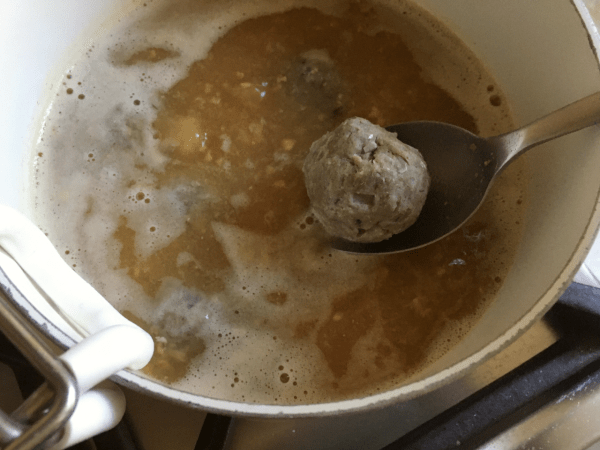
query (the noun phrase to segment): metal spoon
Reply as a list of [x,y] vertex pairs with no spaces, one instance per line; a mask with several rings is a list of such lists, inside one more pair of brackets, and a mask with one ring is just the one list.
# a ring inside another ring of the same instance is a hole
[[564,107],[512,132],[488,138],[481,138],[459,127],[439,122],[409,122],[386,127],[387,131],[395,132],[400,140],[418,149],[426,161],[431,178],[431,184],[426,202],[418,219],[410,228],[384,241],[376,243],[358,243],[336,238],[332,244],[335,249],[355,253],[393,253],[419,248],[440,240],[458,228],[472,216],[483,201],[492,183],[498,174],[521,154],[542,143],[596,124],[600,121],[600,91]]

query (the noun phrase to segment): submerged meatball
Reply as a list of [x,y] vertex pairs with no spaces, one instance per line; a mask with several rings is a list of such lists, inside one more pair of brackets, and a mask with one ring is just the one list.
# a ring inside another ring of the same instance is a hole
[[353,118],[345,121],[333,131],[328,133],[313,143],[303,165],[306,187],[314,214],[329,234],[357,242],[375,242],[384,240],[406,229],[415,222],[425,202],[430,181],[426,165],[419,151],[399,141],[395,135],[363,118]]
[[346,107],[347,98],[345,84],[334,63],[325,49],[314,49],[303,53],[295,60],[291,64],[286,73],[287,82],[285,85],[289,92],[300,104],[313,107],[330,117],[338,117]]

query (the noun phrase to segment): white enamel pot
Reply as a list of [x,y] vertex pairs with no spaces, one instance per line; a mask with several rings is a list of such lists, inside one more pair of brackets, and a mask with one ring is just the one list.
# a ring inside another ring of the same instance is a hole
[[[318,416],[370,411],[383,408],[430,391],[470,370],[512,342],[547,311],[571,281],[593,242],[600,222],[600,132],[595,126],[545,145],[545,149],[528,154],[530,199],[522,241],[514,265],[496,300],[464,340],[426,370],[418,381],[371,397],[333,403],[296,406],[280,406],[235,403],[175,390],[147,379],[131,371],[121,371],[112,379],[136,389],[210,411],[265,417]],[[454,30],[488,67],[508,99],[518,125],[522,125],[600,89],[600,72],[597,54],[600,40],[587,11],[580,0],[548,0],[535,2],[518,0],[419,0],[420,4]],[[47,94],[51,94],[60,74],[65,72],[68,54],[74,46],[90,44],[102,23],[124,5],[114,0],[45,2],[9,0],[3,4],[0,18],[0,203],[14,207],[29,215],[24,197],[27,186],[26,167],[37,121],[42,116]],[[23,300],[21,307],[29,311],[39,327],[65,347],[73,344],[69,333],[59,319],[36,314],[43,306],[33,307]],[[32,293],[27,298],[36,303],[44,298]]]

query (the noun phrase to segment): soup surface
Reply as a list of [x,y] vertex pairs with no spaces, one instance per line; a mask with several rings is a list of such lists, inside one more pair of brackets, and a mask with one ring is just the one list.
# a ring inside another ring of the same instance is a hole
[[157,353],[144,371],[147,376],[181,389],[212,397],[237,401],[289,404],[330,401],[368,395],[400,385],[460,340],[500,289],[519,240],[525,178],[521,162],[504,173],[483,208],[465,227],[438,243],[416,251],[390,256],[352,255],[332,250],[310,211],[301,168],[311,143],[349,117],[361,116],[383,126],[410,120],[438,120],[452,123],[487,136],[504,131],[512,125],[504,97],[481,63],[442,25],[411,3],[325,1],[255,2],[145,2],[82,53],[73,58],[42,125],[33,168],[38,186],[33,197],[40,224],[70,264],[117,308],[153,335]]

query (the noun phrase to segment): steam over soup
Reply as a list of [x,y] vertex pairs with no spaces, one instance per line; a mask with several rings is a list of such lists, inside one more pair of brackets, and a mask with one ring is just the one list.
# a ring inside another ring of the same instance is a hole
[[[311,216],[301,168],[312,142],[350,117],[363,117],[381,126],[412,120],[440,120],[486,135],[507,131],[512,125],[505,99],[490,74],[452,33],[410,2],[285,1],[231,2],[203,1],[156,2],[141,5],[80,55],[75,54],[42,125],[33,168],[37,185],[33,197],[40,225],[74,268],[126,316],[148,330],[156,341],[156,355],[143,372],[149,377],[198,394],[237,401],[287,404],[330,401],[367,395],[400,385],[460,340],[493,299],[510,267],[519,238],[525,185],[522,162],[515,163],[502,176],[483,208],[465,227],[434,245],[404,254],[385,256],[358,256],[331,250],[320,224]],[[319,67],[322,62],[331,65],[325,74]]]

